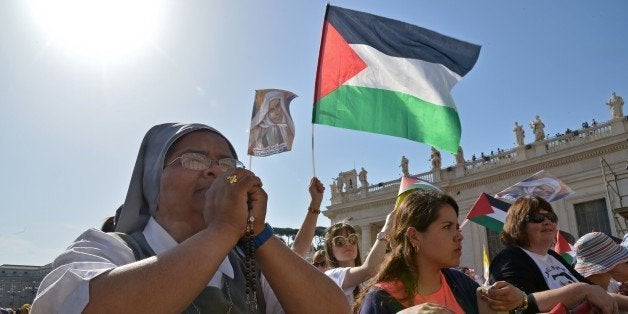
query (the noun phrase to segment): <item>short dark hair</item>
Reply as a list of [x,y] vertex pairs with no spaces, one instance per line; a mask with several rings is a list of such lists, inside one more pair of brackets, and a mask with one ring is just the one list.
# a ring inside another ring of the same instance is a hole
[[110,217],[106,217],[101,227],[101,231],[106,232],[114,232],[115,230],[115,225],[114,216],[108,216]]
[[531,195],[527,195],[518,198],[509,208],[504,225],[503,230],[500,235],[501,242],[505,245],[518,246],[526,248],[530,245],[528,237],[525,229],[526,223],[526,216],[529,214],[539,213],[541,210],[545,210],[549,212],[554,212],[551,205],[544,199],[540,197]]

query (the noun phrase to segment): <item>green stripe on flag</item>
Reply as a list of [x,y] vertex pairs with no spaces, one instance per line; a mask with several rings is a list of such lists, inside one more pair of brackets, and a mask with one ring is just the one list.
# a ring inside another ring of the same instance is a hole
[[457,152],[460,139],[461,127],[457,111],[451,107],[435,105],[410,95],[393,91],[364,87],[347,86],[343,85],[317,102],[314,107],[313,123],[400,137],[427,144],[453,153]]
[[574,260],[574,258],[571,254],[567,253],[563,253],[559,255],[569,264],[573,264]]
[[503,222],[486,215],[483,216],[481,216],[475,217],[471,219],[470,220],[487,228],[493,231],[498,232],[502,232],[504,223]]

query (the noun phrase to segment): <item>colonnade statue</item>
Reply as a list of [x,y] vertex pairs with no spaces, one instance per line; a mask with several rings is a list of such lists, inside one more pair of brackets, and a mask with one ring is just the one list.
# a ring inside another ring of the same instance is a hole
[[409,172],[408,167],[409,160],[404,156],[402,156],[401,162],[400,166],[402,170],[403,176],[409,176]]
[[536,114],[535,119],[535,120],[530,123],[530,126],[535,136],[535,141],[541,141],[545,139],[544,127],[545,127],[538,114],[537,116]]
[[524,139],[525,133],[523,128],[521,124],[520,126],[516,121],[513,130],[514,134],[515,133],[516,142],[517,146],[523,146],[524,144]]
[[621,96],[617,96],[615,92],[613,92],[609,100],[606,104],[606,105],[610,107],[611,113],[611,118],[614,119],[618,118],[622,118],[624,117],[622,108],[624,103],[623,99]]

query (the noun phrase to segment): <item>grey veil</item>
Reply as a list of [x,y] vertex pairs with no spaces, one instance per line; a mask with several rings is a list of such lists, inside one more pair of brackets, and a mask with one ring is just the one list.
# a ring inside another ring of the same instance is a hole
[[150,217],[154,215],[157,210],[157,204],[160,187],[161,176],[164,165],[165,156],[172,144],[178,139],[184,135],[197,130],[206,130],[217,133],[226,140],[234,157],[238,157],[231,143],[219,132],[213,128],[202,124],[166,123],[152,127],[146,134],[141,144],[135,164],[126,198],[115,226],[115,231],[130,234],[143,229]]

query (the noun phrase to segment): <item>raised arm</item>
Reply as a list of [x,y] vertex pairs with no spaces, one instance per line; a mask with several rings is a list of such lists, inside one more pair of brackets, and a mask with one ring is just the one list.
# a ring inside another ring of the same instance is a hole
[[[342,288],[344,289],[358,285],[376,274],[384,259],[389,237],[388,239],[376,240],[362,265],[360,266],[350,268],[343,281]],[[381,231],[382,232],[388,235],[392,226],[391,217],[392,213],[387,215],[385,223]]]
[[[287,313],[348,313],[350,308],[345,296],[335,283],[324,274],[310,265],[306,261],[291,250],[276,237],[271,237],[254,253],[261,270],[276,296],[283,309]],[[249,194],[252,215],[255,217],[254,228],[256,234],[262,231],[266,210],[266,195],[260,187]]]
[[309,250],[313,239],[315,235],[317,220],[320,213],[320,208],[322,201],[325,188],[318,178],[314,177],[310,180],[309,189],[311,200],[306,213],[305,218],[296,236],[291,249],[300,256],[304,257]]

